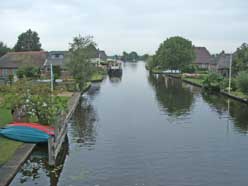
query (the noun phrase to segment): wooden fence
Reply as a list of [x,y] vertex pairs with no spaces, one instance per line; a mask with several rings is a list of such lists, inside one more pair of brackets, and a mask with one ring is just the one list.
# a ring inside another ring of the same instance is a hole
[[48,151],[49,161],[49,165],[53,166],[56,162],[56,159],[59,153],[63,143],[67,134],[68,123],[78,104],[80,100],[81,94],[82,93],[77,92],[75,93],[74,93],[70,100],[68,104],[68,112],[66,113],[62,113],[57,121],[54,125],[55,131],[55,135],[50,137],[48,140]]

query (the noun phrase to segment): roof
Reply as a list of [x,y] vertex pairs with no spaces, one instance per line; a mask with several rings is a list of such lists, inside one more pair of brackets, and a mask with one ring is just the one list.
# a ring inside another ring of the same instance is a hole
[[69,52],[67,51],[52,51],[48,53],[48,55],[46,63],[43,65],[48,66],[50,66],[52,63],[55,67],[56,66],[64,67],[65,65],[65,63],[69,57]]
[[105,52],[106,51],[101,50],[99,52],[98,50],[98,55],[99,55],[101,59],[106,60],[107,60],[107,56]]
[[231,54],[221,54],[217,55],[216,59],[217,63],[217,69],[229,69],[231,57]]
[[41,67],[44,63],[46,59],[47,53],[48,52],[40,51],[27,51],[23,52],[10,52],[6,54],[0,58],[0,68],[17,68],[22,66],[26,66]]
[[107,56],[104,50],[97,50],[95,54],[94,53],[94,58],[99,58],[99,56],[101,60],[107,60]]
[[196,57],[194,61],[192,62],[195,64],[213,64],[214,62],[214,60],[213,60],[211,55],[208,50],[204,47],[194,47],[194,49]]

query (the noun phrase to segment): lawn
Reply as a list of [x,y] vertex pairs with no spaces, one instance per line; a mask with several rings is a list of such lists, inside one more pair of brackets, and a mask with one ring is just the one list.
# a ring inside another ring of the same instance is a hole
[[[11,140],[1,137],[0,138],[0,166],[5,163],[8,159],[10,159],[17,149],[22,143]],[[10,110],[2,108],[0,108],[0,127],[2,127],[6,125],[8,123],[12,121],[12,118]]]
[[235,90],[237,91],[231,91],[230,94],[237,97],[244,99],[248,99],[248,95],[241,92],[242,91]]
[[201,85],[203,84],[204,79],[194,78],[183,78],[183,79],[191,82],[196,84]]
[[101,73],[94,73],[91,78],[92,83],[93,82],[98,81],[102,81],[104,77]]

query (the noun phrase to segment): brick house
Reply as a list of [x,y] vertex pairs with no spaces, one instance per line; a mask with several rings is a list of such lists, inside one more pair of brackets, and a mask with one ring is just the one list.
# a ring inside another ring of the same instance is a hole
[[0,58],[0,78],[8,78],[9,75],[16,75],[16,71],[20,68],[22,67],[29,66],[40,68],[42,68],[46,60],[47,54],[47,52],[41,51],[28,51],[24,52],[10,52],[6,54]]

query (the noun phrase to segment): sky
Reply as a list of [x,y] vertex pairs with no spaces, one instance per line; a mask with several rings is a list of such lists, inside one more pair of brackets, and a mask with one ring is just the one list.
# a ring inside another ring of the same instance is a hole
[[38,32],[43,50],[67,50],[73,37],[79,35],[92,35],[99,48],[105,50],[108,55],[121,54],[123,50],[129,52],[136,51],[140,54],[148,53],[151,54],[155,53],[160,43],[172,36],[181,36],[192,41],[195,46],[205,46],[212,53],[218,53],[223,50],[227,52],[232,52],[243,43],[248,41],[248,0],[139,0],[40,0],[14,0],[8,1],[1,0],[0,7],[0,39],[10,47],[14,46],[20,33],[30,29]]

